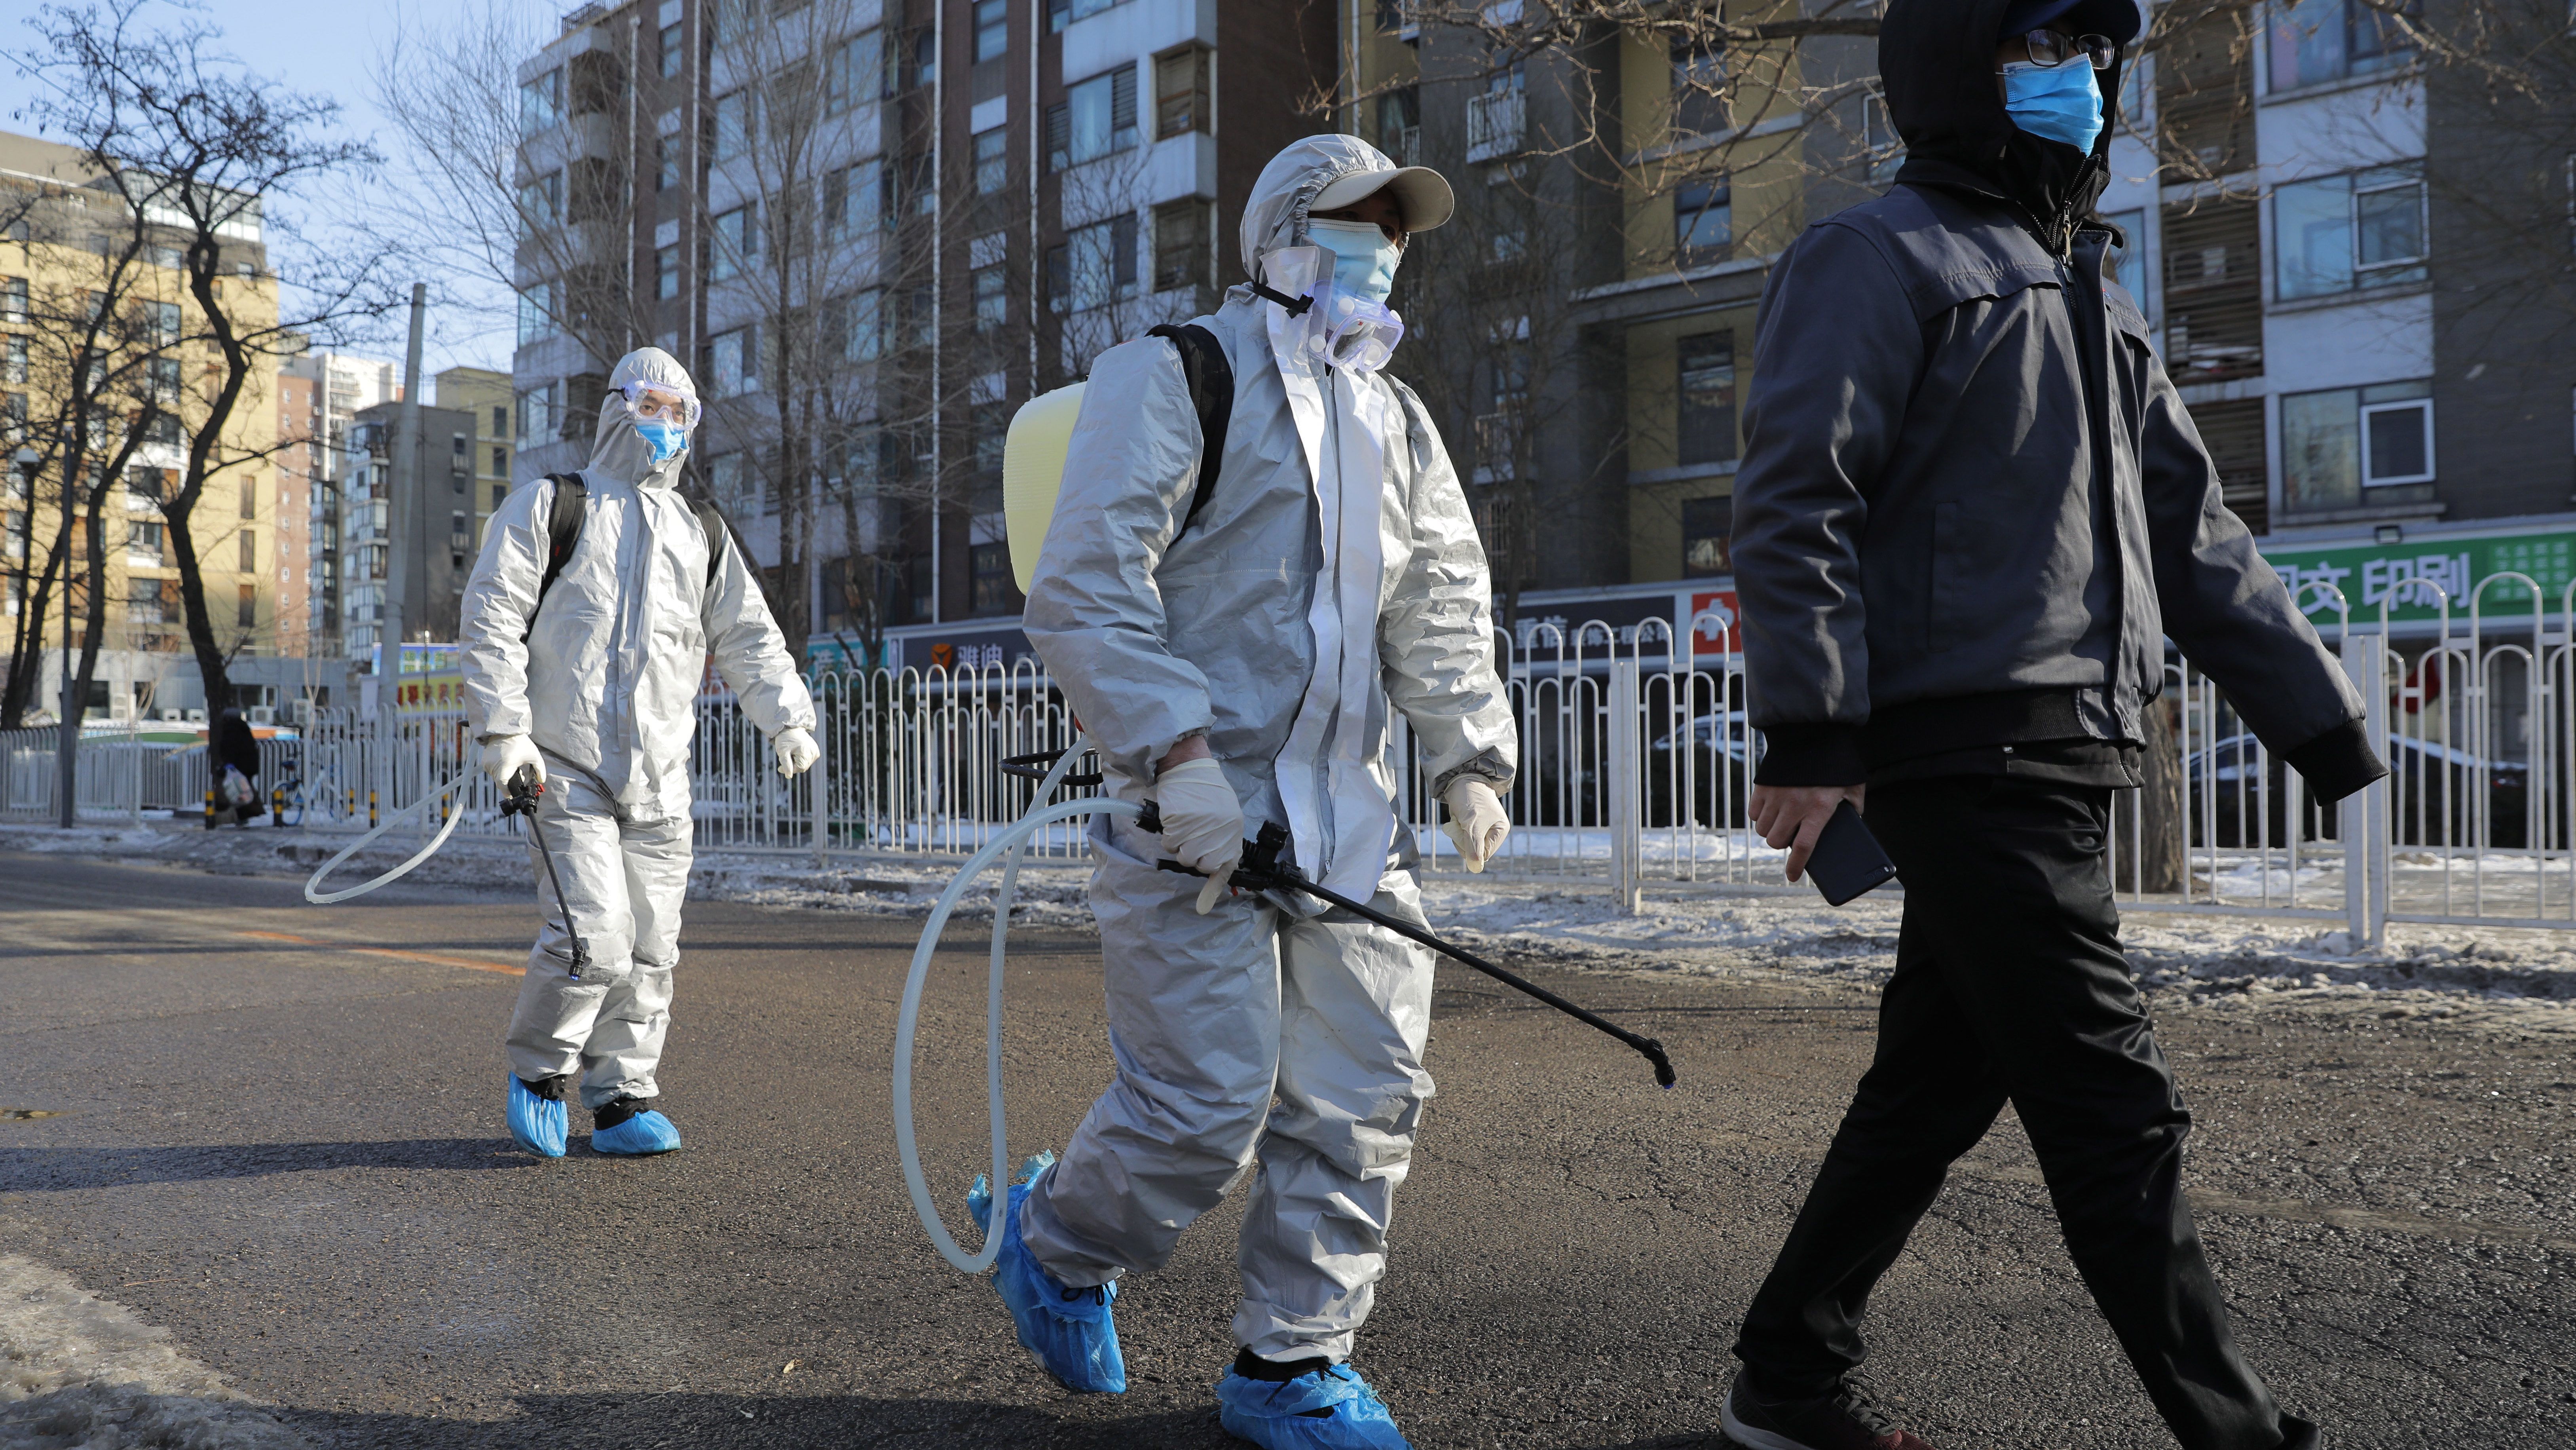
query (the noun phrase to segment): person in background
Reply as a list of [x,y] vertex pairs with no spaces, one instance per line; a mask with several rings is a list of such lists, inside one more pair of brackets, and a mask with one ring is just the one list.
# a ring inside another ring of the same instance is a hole
[[[243,826],[267,812],[258,788],[260,761],[256,732],[239,707],[225,707],[219,714],[210,741],[210,758],[216,778],[217,816],[209,818],[209,829],[227,814],[236,826]],[[228,769],[237,770],[250,786],[248,799],[237,804],[226,799],[224,773]]]
[[1746,1450],[1926,1450],[1861,1385],[1863,1307],[1947,1175],[2010,1103],[2031,1140],[2073,1261],[2158,1412],[2186,1450],[2315,1450],[2318,1427],[2283,1411],[2239,1352],[2181,1187],[2187,1114],[2123,952],[2107,860],[2112,791],[2138,786],[2142,715],[2163,687],[2167,636],[2223,688],[2248,725],[2329,803],[2386,773],[2361,723],[2362,702],[2222,499],[2220,481],[2129,294],[2104,275],[2115,233],[2097,218],[2123,52],[2143,24],[2134,0],[1889,0],[1880,25],[1879,71],[1908,156],[1889,193],[1810,226],[1773,268],[1761,311],[1732,541],[1754,725],[1766,734],[1749,813],[1796,880],[1823,825],[1845,801],[1862,806],[1906,887],[1896,966],[1882,997],[1877,1049],[1777,1259],[1744,1318],[1721,1425]]

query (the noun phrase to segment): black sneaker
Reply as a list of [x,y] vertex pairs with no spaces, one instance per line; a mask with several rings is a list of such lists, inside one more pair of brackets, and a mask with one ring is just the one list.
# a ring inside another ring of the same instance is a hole
[[1744,1450],[1935,1450],[1929,1443],[1901,1428],[1874,1403],[1863,1383],[1849,1376],[1830,1394],[1809,1398],[1769,1399],[1748,1385],[1748,1374],[1739,1371],[1723,1404],[1721,1420],[1725,1434]]

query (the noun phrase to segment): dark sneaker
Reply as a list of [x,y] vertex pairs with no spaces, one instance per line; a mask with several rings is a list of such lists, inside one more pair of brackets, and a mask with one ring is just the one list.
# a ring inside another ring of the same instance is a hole
[[1901,1428],[1873,1402],[1864,1384],[1848,1378],[1830,1395],[1799,1399],[1768,1399],[1748,1387],[1746,1375],[1739,1370],[1722,1408],[1722,1426],[1727,1436],[1745,1450],[1935,1450],[1929,1443]]

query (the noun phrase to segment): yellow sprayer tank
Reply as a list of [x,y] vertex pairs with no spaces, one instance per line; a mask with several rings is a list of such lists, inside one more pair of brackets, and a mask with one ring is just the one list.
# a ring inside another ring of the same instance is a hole
[[1080,410],[1085,384],[1076,382],[1030,400],[1016,412],[1007,433],[1003,465],[1003,494],[1006,534],[1015,579],[1023,595],[1029,590],[1058,495],[1072,431]]

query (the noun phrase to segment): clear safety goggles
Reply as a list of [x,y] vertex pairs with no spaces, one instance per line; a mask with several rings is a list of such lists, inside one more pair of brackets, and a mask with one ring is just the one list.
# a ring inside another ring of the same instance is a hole
[[1384,367],[1403,338],[1405,325],[1399,313],[1385,304],[1340,291],[1328,278],[1312,293],[1313,303],[1301,347],[1322,364],[1354,373],[1369,373]]
[[638,381],[623,385],[620,389],[630,421],[670,423],[686,430],[694,429],[700,418],[701,406],[693,392],[662,385]]

